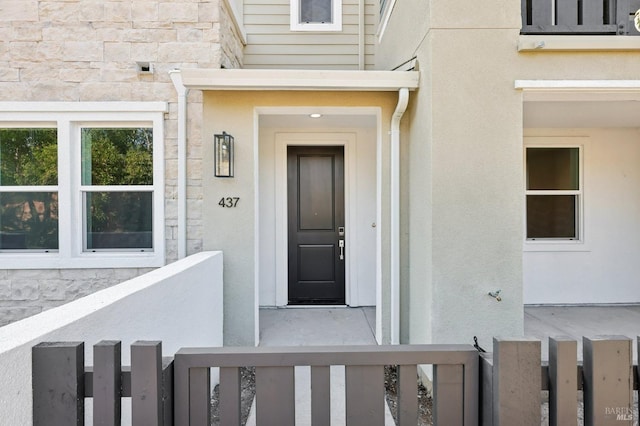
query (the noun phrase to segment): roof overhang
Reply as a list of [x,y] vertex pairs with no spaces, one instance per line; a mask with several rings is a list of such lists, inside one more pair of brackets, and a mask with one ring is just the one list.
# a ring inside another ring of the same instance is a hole
[[617,101],[636,101],[640,100],[640,80],[515,80],[515,89],[523,91],[523,101],[528,102],[551,101],[602,101],[606,102]]
[[524,122],[524,127],[539,128],[636,128],[640,126],[640,80],[515,80],[515,88],[522,91]]
[[189,89],[208,90],[288,90],[311,91],[397,91],[403,87],[413,91],[419,87],[419,73],[415,71],[358,71],[328,70],[265,70],[243,69],[198,69],[191,68],[180,70],[183,85]]

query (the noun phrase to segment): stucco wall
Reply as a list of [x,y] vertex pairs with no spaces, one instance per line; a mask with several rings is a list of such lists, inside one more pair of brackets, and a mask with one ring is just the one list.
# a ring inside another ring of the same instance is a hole
[[[524,272],[522,255],[524,205],[522,145],[523,133],[523,94],[514,89],[515,80],[522,79],[637,79],[640,69],[636,51],[601,51],[518,52],[520,21],[520,2],[493,0],[471,10],[466,2],[397,2],[387,28],[377,49],[377,68],[388,69],[416,55],[421,80],[420,89],[413,95],[406,117],[409,136],[403,148],[409,153],[402,165],[408,169],[408,214],[410,264],[403,270],[403,306],[411,311],[403,319],[402,339],[412,342],[470,342],[475,334],[483,345],[490,345],[490,335],[522,334],[523,274],[540,264],[528,258]],[[502,303],[487,297],[488,291],[502,289]],[[573,286],[578,301],[579,290]],[[535,281],[546,279],[545,273]]]
[[[204,210],[207,220],[204,226],[204,250],[213,250],[224,247],[225,254],[225,344],[255,344],[257,336],[256,322],[257,318],[259,272],[256,268],[259,247],[257,240],[259,233],[256,227],[259,198],[259,157],[256,107],[265,107],[352,106],[373,106],[382,108],[382,199],[388,200],[389,139],[388,135],[390,118],[397,101],[397,93],[347,92],[240,92],[210,91],[204,93],[204,110],[203,133],[209,135],[226,131],[235,137],[235,177],[231,179],[213,178],[213,143],[205,145],[204,158],[208,160],[203,169]],[[383,223],[377,225],[383,228],[383,255],[382,276],[384,299],[388,300],[389,267],[384,259],[388,259],[388,204],[383,203]],[[240,197],[237,208],[222,208],[218,204],[221,197]],[[389,306],[383,305],[382,314],[383,324],[388,324]],[[382,332],[388,337],[388,329]]]
[[[233,68],[242,66],[242,44],[231,14],[224,1],[106,1],[3,0],[0,4],[0,101],[169,101],[169,112],[165,117],[165,179],[166,257],[169,262],[177,260],[177,94],[167,72],[173,69],[194,67]],[[38,312],[117,283],[144,272],[138,269],[120,270],[45,270],[19,271],[21,265],[15,264],[16,271],[1,271],[0,276],[0,325]],[[202,198],[201,177],[202,147],[200,124],[202,116],[201,93],[193,90],[189,95],[188,149],[187,254],[202,251]],[[154,72],[150,74],[138,73],[136,62],[150,62]]]
[[[413,95],[403,122],[406,132],[403,141],[403,167],[407,183],[403,195],[404,227],[410,231],[404,235],[403,248],[409,253],[410,261],[402,265],[402,342],[447,342],[470,343],[476,334],[482,343],[490,344],[492,334],[522,334],[522,234],[521,161],[522,106],[519,94],[513,90],[513,77],[503,69],[513,57],[515,28],[519,27],[519,2],[495,1],[471,12],[463,2],[414,2],[397,2],[393,14],[377,51],[377,66],[386,70],[416,55],[421,88]],[[502,289],[503,301],[497,302],[486,294],[497,289]]]

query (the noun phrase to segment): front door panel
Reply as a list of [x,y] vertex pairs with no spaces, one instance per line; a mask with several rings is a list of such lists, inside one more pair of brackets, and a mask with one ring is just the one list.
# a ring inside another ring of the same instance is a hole
[[338,228],[344,228],[344,147],[298,147],[290,146],[288,150],[288,252],[288,304],[345,304],[345,276],[344,235],[339,235]]

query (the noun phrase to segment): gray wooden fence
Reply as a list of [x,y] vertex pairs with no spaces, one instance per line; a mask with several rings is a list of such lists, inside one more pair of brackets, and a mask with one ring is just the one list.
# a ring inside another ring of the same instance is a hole
[[33,415],[33,424],[37,426],[85,425],[85,398],[93,398],[93,413],[94,425],[108,426],[121,425],[121,397],[131,397],[132,415],[132,425],[143,425],[168,426],[173,424],[173,361],[169,358],[162,359],[161,342],[138,341],[131,345],[131,367],[121,367],[121,343],[117,341],[103,341],[93,346],[94,367],[84,367],[84,342],[46,342],[34,346],[32,351]]
[[132,425],[210,425],[210,367],[220,367],[220,425],[240,425],[240,367],[256,366],[256,421],[258,425],[294,425],[295,419],[294,366],[311,366],[312,406],[312,424],[328,426],[330,418],[330,365],[345,365],[346,402],[346,419],[349,426],[384,424],[384,365],[398,365],[398,419],[400,425],[416,425],[418,409],[417,396],[417,364],[432,364],[434,369],[434,416],[437,423],[451,425],[478,425],[478,395],[479,359],[477,351],[471,345],[352,346],[275,348],[186,348],[177,352],[173,361],[161,364],[161,342],[137,342],[132,345],[132,368],[120,370],[120,343],[103,341],[94,347],[95,368],[84,370],[84,351],[82,343],[43,343],[33,347],[33,389],[34,425],[84,425],[84,398],[94,398],[94,425],[120,425],[120,397],[132,396]]
[[[434,422],[441,425],[540,425],[542,394],[548,392],[549,426],[576,424],[580,413],[586,425],[632,425],[634,420],[634,390],[638,389],[638,373],[632,359],[632,340],[623,336],[583,337],[582,363],[577,361],[577,341],[564,337],[549,338],[549,363],[541,363],[541,341],[529,339],[494,339],[492,353],[479,353],[469,345],[439,345],[266,348],[187,348],[179,350],[173,359],[161,359],[161,342],[136,342],[131,347],[132,368],[120,366],[120,342],[101,342],[94,346],[94,368],[84,367],[84,343],[43,343],[33,347],[33,417],[35,425],[84,425],[84,398],[93,398],[94,425],[120,425],[122,397],[132,397],[132,425],[210,425],[210,367],[220,367],[220,425],[240,425],[240,367],[256,366],[256,420],[258,425],[293,425],[295,421],[294,366],[311,366],[312,424],[330,424],[329,366],[345,365],[346,399],[346,417],[348,426],[384,424],[384,385],[383,365],[399,365],[398,403],[399,425],[415,425],[417,418],[417,364],[433,364]],[[583,411],[579,409],[580,392],[584,406]]]
[[522,16],[522,34],[563,34],[570,35],[574,34],[591,35],[637,35],[632,23],[630,17],[638,8],[637,0],[521,0]]
[[548,391],[549,426],[577,425],[578,421],[578,392],[582,392],[584,407],[582,411],[585,426],[632,425],[634,414],[634,389],[638,390],[637,379],[637,366],[633,366],[632,349],[632,340],[624,336],[583,337],[582,364],[577,361],[577,342],[567,337],[549,338],[549,363],[541,363],[540,340],[505,340],[494,338],[492,354],[488,353],[481,354],[481,425],[539,425],[541,421],[541,391]]
[[311,366],[312,411],[312,425],[328,425],[330,417],[329,367],[333,365],[345,366],[346,404],[346,421],[349,426],[384,425],[384,365],[399,365],[398,396],[399,425],[415,426],[417,422],[417,365],[430,364],[434,366],[434,416],[437,423],[449,425],[478,425],[478,353],[471,345],[400,345],[392,346],[273,347],[181,349],[176,355],[174,364],[175,394],[175,420],[178,425],[210,425],[209,412],[206,408],[211,394],[208,381],[209,367],[220,367],[220,423],[224,425],[240,424],[240,402],[239,366],[256,366],[256,420],[258,425],[292,426],[295,422],[294,366]]

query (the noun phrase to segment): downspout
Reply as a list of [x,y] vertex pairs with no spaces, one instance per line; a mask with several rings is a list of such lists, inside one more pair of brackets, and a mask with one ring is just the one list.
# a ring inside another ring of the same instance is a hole
[[390,172],[390,179],[391,183],[390,194],[390,219],[391,223],[390,232],[390,249],[391,255],[390,264],[391,310],[390,314],[391,318],[391,344],[399,344],[400,326],[400,122],[404,113],[407,108],[409,97],[409,92],[408,88],[400,88],[399,93],[398,102],[391,121],[391,138],[390,155],[391,159]]
[[187,171],[187,161],[186,154],[187,136],[186,132],[187,122],[187,98],[188,90],[183,84],[180,70],[176,69],[169,72],[170,76],[178,95],[178,125],[177,146],[178,150],[177,191],[177,229],[178,259],[186,258],[186,244],[187,240],[186,229],[186,211],[187,199],[186,195]]

